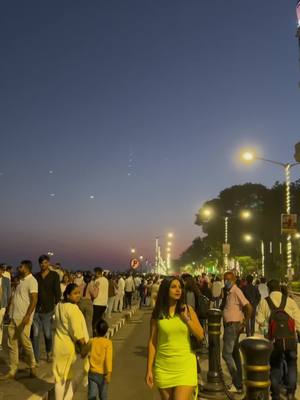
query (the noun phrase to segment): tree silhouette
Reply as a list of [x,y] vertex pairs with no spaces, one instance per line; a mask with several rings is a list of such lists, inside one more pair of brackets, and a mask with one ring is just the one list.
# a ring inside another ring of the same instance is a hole
[[[261,265],[261,240],[265,246],[265,268],[267,276],[277,277],[284,276],[286,271],[286,235],[281,233],[280,217],[285,211],[285,185],[276,181],[272,188],[268,188],[261,184],[248,183],[241,185],[236,185],[221,191],[217,198],[206,201],[200,208],[196,216],[195,224],[201,228],[203,234],[194,240],[191,246],[183,252],[179,260],[180,266],[194,262],[203,263],[209,256],[216,259],[218,263],[222,263],[222,245],[224,241],[224,218],[228,216],[228,241],[231,247],[230,256],[235,258],[248,256],[254,260],[256,269]],[[292,213],[300,214],[300,180],[291,184],[291,206]],[[293,265],[295,269],[295,275],[299,275],[300,253],[300,240],[293,239]],[[249,210],[252,216],[247,220],[240,219],[242,210]],[[245,232],[251,234],[254,240],[248,243],[243,240]],[[207,207],[213,211],[212,215],[208,218],[204,211]],[[282,254],[279,253],[282,248]]]

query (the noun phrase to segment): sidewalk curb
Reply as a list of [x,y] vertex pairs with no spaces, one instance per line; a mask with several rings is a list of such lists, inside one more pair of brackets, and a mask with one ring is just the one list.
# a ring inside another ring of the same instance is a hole
[[[137,305],[133,305],[131,310],[127,312],[110,327],[106,335],[107,338],[112,338],[118,331],[120,329],[125,325],[126,321],[129,321],[133,316],[136,312],[139,309]],[[53,387],[44,394],[45,395],[39,396],[34,394],[30,396],[28,400],[55,400],[54,384]],[[78,373],[78,374],[74,376],[73,383],[73,389],[74,393],[75,393],[79,384],[83,381],[84,375],[83,370]]]

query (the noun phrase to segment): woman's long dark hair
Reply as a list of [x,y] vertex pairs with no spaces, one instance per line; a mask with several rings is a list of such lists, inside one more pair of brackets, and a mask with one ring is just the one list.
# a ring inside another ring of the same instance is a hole
[[73,283],[69,283],[66,287],[66,288],[63,294],[63,302],[70,302],[69,297],[68,299],[68,295],[70,295],[73,290],[78,287],[77,285]]
[[155,306],[152,315],[152,319],[156,320],[170,317],[169,310],[170,305],[169,302],[169,290],[172,283],[175,280],[179,281],[181,286],[182,292],[181,296],[176,305],[175,314],[180,314],[183,308],[185,295],[184,294],[184,286],[182,280],[177,277],[168,277],[163,280],[160,285]]

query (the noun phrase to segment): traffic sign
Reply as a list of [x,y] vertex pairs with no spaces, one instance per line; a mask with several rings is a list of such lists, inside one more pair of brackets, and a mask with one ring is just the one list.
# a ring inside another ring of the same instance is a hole
[[292,234],[297,233],[297,214],[281,214],[281,233],[283,233]]
[[137,269],[140,265],[140,261],[138,259],[134,258],[130,260],[130,267],[134,269]]

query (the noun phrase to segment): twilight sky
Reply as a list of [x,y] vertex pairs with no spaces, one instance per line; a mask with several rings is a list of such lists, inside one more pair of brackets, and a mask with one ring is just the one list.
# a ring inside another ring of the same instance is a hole
[[[1,153],[0,166],[1,214],[0,253],[1,262],[16,263],[27,256],[36,262],[39,255],[51,249],[55,254],[53,261],[60,261],[71,268],[99,266],[124,269],[128,267],[130,246],[135,246],[139,253],[153,260],[155,236],[174,231],[174,256],[179,255],[200,232],[194,224],[194,215],[203,202],[217,195],[225,187],[249,181],[272,185],[275,180],[283,178],[282,171],[271,165],[258,163],[254,166],[240,166],[234,159],[240,146],[255,145],[265,157],[283,161],[293,160],[293,145],[299,141],[300,95],[298,87],[299,73],[297,42],[295,38],[296,22],[294,1],[278,0],[165,0],[13,1],[1,2],[0,9],[0,139]],[[293,171],[293,179],[300,178],[300,168]]]

